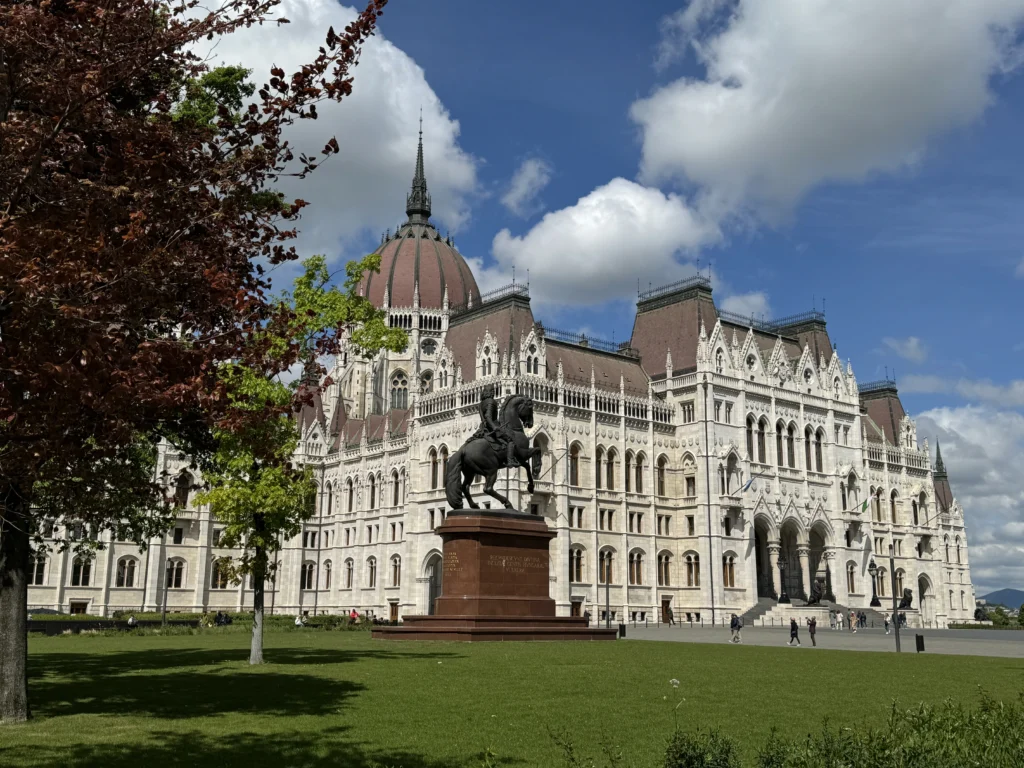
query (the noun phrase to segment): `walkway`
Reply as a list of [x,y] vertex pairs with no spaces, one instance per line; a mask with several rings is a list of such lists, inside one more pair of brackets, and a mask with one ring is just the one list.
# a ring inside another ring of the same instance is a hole
[[[910,630],[901,630],[901,643],[903,652],[915,653],[915,635],[920,634],[925,637],[925,652],[942,654],[1024,658],[1024,631],[998,630]],[[729,643],[730,632],[720,627],[692,627],[688,625],[636,627],[629,625],[626,632],[626,639],[704,643]],[[840,632],[818,626],[817,648],[865,651],[895,651],[894,634],[886,635],[883,629],[867,629],[852,633],[847,630]],[[784,646],[789,638],[788,629],[749,627],[742,631],[744,645],[771,646]],[[800,639],[804,649],[813,649],[805,626],[800,628]]]

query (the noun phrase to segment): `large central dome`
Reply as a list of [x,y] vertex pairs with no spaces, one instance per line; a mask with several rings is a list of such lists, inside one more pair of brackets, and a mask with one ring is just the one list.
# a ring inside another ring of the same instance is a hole
[[381,255],[380,274],[366,272],[360,285],[362,293],[377,307],[383,307],[386,295],[390,307],[412,307],[417,285],[419,292],[419,307],[441,309],[447,290],[449,306],[456,306],[479,300],[480,293],[474,277],[465,259],[446,238],[442,238],[430,221],[430,197],[427,191],[423,160],[422,132],[421,130],[411,194],[407,198],[407,220],[394,235],[389,235],[375,252]]

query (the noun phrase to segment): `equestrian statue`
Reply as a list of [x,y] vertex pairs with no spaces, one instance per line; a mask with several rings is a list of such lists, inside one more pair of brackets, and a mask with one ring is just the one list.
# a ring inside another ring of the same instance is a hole
[[524,429],[533,426],[533,400],[518,394],[510,396],[499,410],[493,385],[489,385],[483,389],[479,406],[481,426],[449,459],[445,482],[447,502],[452,509],[463,509],[463,497],[471,509],[480,509],[470,494],[471,483],[477,475],[485,477],[484,493],[501,502],[506,509],[514,509],[508,498],[497,492],[494,488],[499,469],[525,467],[527,474],[527,491],[532,493],[534,489],[534,473],[539,473],[542,449],[531,446]]

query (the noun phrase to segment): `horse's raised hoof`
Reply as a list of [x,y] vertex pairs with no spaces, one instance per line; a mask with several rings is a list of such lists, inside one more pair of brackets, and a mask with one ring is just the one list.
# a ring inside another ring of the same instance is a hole
[[472,509],[480,509],[480,505],[474,502],[470,502],[468,506]]
[[516,508],[510,503],[506,503],[504,507],[506,509],[511,510],[515,510]]

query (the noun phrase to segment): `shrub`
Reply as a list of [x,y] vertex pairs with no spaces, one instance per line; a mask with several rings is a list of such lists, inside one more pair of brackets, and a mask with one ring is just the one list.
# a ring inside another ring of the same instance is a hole
[[663,764],[665,768],[739,768],[740,764],[734,743],[716,730],[705,732],[699,731],[691,733],[677,729],[670,739]]

